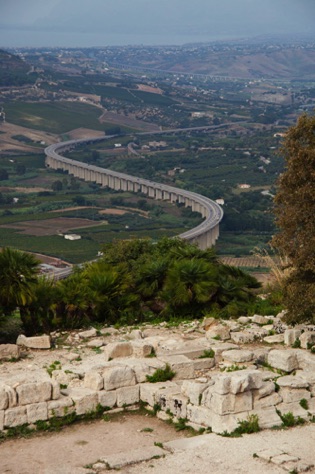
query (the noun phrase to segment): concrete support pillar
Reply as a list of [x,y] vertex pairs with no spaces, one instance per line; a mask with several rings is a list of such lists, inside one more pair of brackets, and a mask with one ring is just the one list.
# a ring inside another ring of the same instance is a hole
[[141,192],[145,194],[148,194],[148,187],[146,185],[142,184],[141,185]]
[[166,201],[170,200],[170,193],[167,191],[163,191],[163,200],[168,200]]
[[176,203],[177,201],[178,195],[175,193],[171,192],[170,197],[171,204],[172,203]]
[[115,177],[114,180],[114,189],[117,190],[121,190],[121,182],[120,178]]
[[161,190],[159,189],[154,190],[156,191],[156,198],[157,200],[161,200],[163,199],[163,195]]
[[155,188],[151,187],[149,187],[148,190],[148,196],[152,198],[155,198]]
[[121,179],[121,190],[126,191],[127,191],[127,181],[125,179]]

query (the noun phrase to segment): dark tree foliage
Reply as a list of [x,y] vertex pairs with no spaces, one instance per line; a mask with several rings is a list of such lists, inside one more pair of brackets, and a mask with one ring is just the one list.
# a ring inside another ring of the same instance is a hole
[[275,206],[276,222],[279,228],[279,232],[273,239],[273,245],[281,251],[289,258],[291,269],[284,286],[284,301],[288,310],[287,320],[292,323],[303,322],[315,322],[315,117],[304,115],[299,118],[297,125],[288,130],[283,146],[283,152],[286,162],[286,168],[278,183],[278,190],[275,200]]

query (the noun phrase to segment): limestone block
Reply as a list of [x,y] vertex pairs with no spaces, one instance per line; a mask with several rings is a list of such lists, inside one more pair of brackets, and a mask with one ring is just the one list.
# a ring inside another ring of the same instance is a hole
[[197,406],[200,405],[201,399],[201,397],[203,393],[209,386],[209,385],[213,385],[215,383],[213,381],[209,382],[200,382],[188,380],[184,380],[182,385],[181,388],[182,393],[187,397],[188,397],[191,403],[192,404]]
[[152,375],[157,369],[165,367],[165,363],[161,361],[156,358],[151,358],[139,359],[132,358],[128,359],[124,359],[124,365],[128,366],[134,371],[136,378],[136,383],[141,383],[146,382],[146,375]]
[[296,340],[297,339],[298,339],[301,334],[301,330],[299,329],[286,329],[284,333],[284,344],[289,346],[293,345]]
[[27,411],[27,417],[28,423],[34,423],[39,420],[47,420],[48,418],[48,410],[47,403],[45,402],[35,404],[27,405],[26,409]]
[[179,389],[176,383],[169,381],[165,382],[151,383],[144,383],[140,385],[140,398],[143,402],[148,403],[152,408],[156,402],[156,395],[159,391],[160,389],[169,388],[173,387],[172,388],[176,387],[174,393],[177,393]]
[[86,346],[88,347],[95,348],[99,348],[105,345],[105,342],[103,338],[96,338],[98,339],[93,339],[87,342]]
[[254,349],[253,352],[253,362],[256,364],[263,364],[267,362],[267,360],[268,354],[270,350],[269,348],[265,349],[264,348],[260,348],[258,349]]
[[132,405],[139,402],[140,398],[140,390],[139,385],[135,385],[133,386],[123,387],[116,390],[117,398],[117,405],[118,407],[122,407],[126,405]]
[[194,371],[199,370],[209,370],[215,366],[215,359],[213,358],[199,358],[201,359],[196,359],[192,361],[193,363]]
[[230,338],[230,331],[229,327],[226,326],[221,324],[216,324],[218,325],[211,325],[209,329],[206,332],[206,337],[208,340],[212,340],[213,338],[218,339],[223,341],[225,340],[229,340]]
[[9,404],[9,399],[7,391],[5,386],[4,385],[0,387],[0,410],[3,410],[8,408]]
[[73,401],[75,405],[75,410],[78,416],[95,410],[98,403],[98,393],[86,388],[71,388],[68,392],[69,396]]
[[50,349],[51,347],[51,343],[50,336],[46,335],[41,336],[27,337],[23,335],[19,335],[17,339],[16,344],[20,346],[24,346],[28,348],[37,349]]
[[171,369],[176,372],[175,379],[189,379],[194,378],[194,365],[192,361],[186,357],[182,355],[171,355],[167,356],[159,356],[158,358],[167,364],[170,364]]
[[52,386],[51,382],[47,381],[32,383],[28,383],[20,385],[16,388],[17,395],[18,397],[18,401],[19,405],[26,405],[50,400],[52,396]]
[[284,341],[284,334],[274,334],[276,335],[267,336],[263,338],[263,341],[267,343],[272,344],[283,343]]
[[299,365],[296,351],[288,349],[289,350],[279,350],[275,349],[270,351],[268,355],[268,364],[274,368],[282,370],[289,373],[299,368]]
[[306,410],[301,407],[299,402],[287,403],[282,402],[276,407],[282,415],[286,414],[290,412],[296,417],[300,416],[302,418],[307,419],[308,417],[308,413],[307,415],[308,410]]
[[96,371],[86,372],[84,379],[84,387],[97,391],[102,390],[104,387],[104,380],[102,375]]
[[253,354],[251,351],[245,350],[237,350],[233,349],[235,350],[224,351],[222,354],[222,359],[225,361],[236,363],[248,362],[252,360],[253,358]]
[[215,345],[212,345],[211,348],[215,353],[215,357],[216,363],[220,362],[222,359],[222,353],[226,351],[235,349],[239,349],[239,348],[236,344],[223,342],[218,342],[216,341]]
[[132,356],[138,358],[142,358],[147,357],[152,353],[154,352],[154,346],[150,344],[145,341],[139,340],[138,341],[134,341],[130,344],[132,344]]
[[301,347],[305,349],[306,349],[310,346],[311,346],[315,345],[315,332],[313,331],[307,331],[300,335],[299,339],[301,343]]
[[252,326],[254,327],[250,327],[246,330],[250,333],[254,335],[254,340],[260,340],[264,337],[268,336],[268,330],[264,327],[256,326]]
[[286,376],[280,377],[277,380],[277,384],[281,387],[288,387],[292,389],[303,388],[308,388],[309,384],[305,378],[301,376],[295,375],[296,376],[290,375]]
[[230,414],[222,416],[217,414],[213,412],[211,416],[211,423],[212,432],[217,433],[222,433],[226,431],[229,433],[234,431],[238,426],[238,421],[242,419],[246,419],[247,418],[247,414],[246,413],[234,414]]
[[188,403],[187,408],[187,415],[186,415],[188,420],[195,424],[206,427],[211,427],[212,425],[212,412],[207,408],[203,406],[196,406]]
[[105,358],[105,360],[109,360],[119,358],[129,357],[133,354],[133,350],[132,346],[130,342],[112,342],[114,343],[109,343],[105,348],[104,352]]
[[245,344],[253,342],[255,339],[255,335],[247,331],[243,331],[241,332],[232,332],[231,335],[231,339],[234,343],[239,344]]
[[253,396],[253,407],[255,411],[255,409],[262,410],[266,408],[278,405],[283,401],[282,398],[279,393],[275,392],[272,393],[262,398],[258,398],[256,393],[255,392],[257,391],[254,391]]
[[78,333],[78,335],[80,339],[84,339],[93,337],[97,336],[97,330],[94,328],[90,328],[92,329],[88,330]]
[[128,338],[132,340],[140,340],[144,338],[142,331],[138,329],[133,329],[127,336]]
[[101,329],[100,332],[103,335],[115,335],[119,334],[119,330],[115,328],[111,327],[105,327]]
[[[69,371],[65,372],[64,370],[54,370],[52,373],[52,380],[64,385],[69,385],[70,381],[74,379],[78,379],[79,377],[80,376],[76,373],[70,372]],[[77,358],[77,353],[76,356]]]
[[208,317],[210,318],[205,318],[203,322],[201,324],[201,328],[207,331],[211,328],[210,327],[217,324],[217,320],[214,318],[212,317]]
[[254,370],[241,370],[232,373],[228,375],[224,374],[220,374],[215,377],[215,383],[213,389],[215,393],[222,394],[230,393],[235,394],[243,392],[250,390],[257,389],[261,388],[263,384],[262,374],[258,371]]
[[48,412],[48,416],[49,418],[58,417],[62,417],[75,411],[75,406],[73,400],[69,397],[63,397],[57,400],[48,401],[47,404]]
[[52,400],[56,400],[60,398],[60,384],[58,382],[54,381],[52,381],[52,397],[51,395]]
[[0,360],[8,360],[14,358],[14,359],[18,359],[20,356],[20,348],[18,345],[14,344],[0,344]]
[[115,366],[106,368],[103,372],[104,384],[104,389],[108,391],[108,390],[112,390],[127,386],[131,386],[136,385],[136,380],[134,371],[130,367],[126,366]]
[[266,381],[264,381],[261,387],[257,390],[255,390],[254,397],[254,398],[258,400],[265,397],[271,395],[274,391],[275,393],[275,386],[274,382],[270,381],[264,382]]
[[254,315],[251,319],[253,323],[260,325],[265,325],[269,323],[269,318],[268,318],[264,316],[258,315]]
[[175,384],[172,386],[168,386],[160,387],[155,394],[155,404],[156,402],[159,406],[160,404],[161,409],[165,411],[170,408],[171,400],[174,395],[181,397],[180,388],[176,385]]
[[310,392],[308,390],[304,389],[293,389],[289,387],[280,387],[278,394],[282,397],[284,403],[289,403],[298,402],[302,399],[304,399],[308,400],[311,396]]
[[308,406],[307,411],[313,415],[315,415],[315,399],[314,394],[311,399],[308,400]]
[[305,373],[305,377],[307,372],[311,373],[315,373],[315,354],[308,352],[304,350],[296,350],[296,351],[299,367],[301,370],[302,368]]
[[17,393],[16,392],[12,387],[8,385],[4,385],[5,390],[8,396],[8,408],[12,408],[18,405]]
[[246,392],[235,394],[230,393],[225,395],[221,395],[213,392],[211,399],[209,408],[215,413],[220,415],[224,415],[232,413],[239,413],[248,411],[252,410],[253,406],[253,397],[251,391],[246,391]]
[[4,423],[4,427],[9,428],[9,427],[13,427],[25,424],[28,422],[27,418],[26,407],[18,407],[14,408],[8,409],[5,412]]
[[239,323],[244,325],[249,323],[251,321],[249,317],[243,316],[239,317],[237,320]]
[[110,391],[108,392],[103,390],[98,392],[98,402],[101,406],[106,407],[112,408],[113,407],[116,405],[117,395],[116,391]]
[[1,432],[4,428],[4,412],[5,414],[4,410],[0,410],[0,430]]
[[189,399],[182,394],[178,394],[170,397],[169,406],[171,413],[177,417],[178,419],[181,418],[186,418],[187,416],[187,405],[189,401]]
[[279,405],[276,407],[272,406],[266,407],[264,407],[260,409],[255,407],[253,411],[248,413],[247,416],[253,415],[257,415],[258,417],[258,421],[260,428],[265,429],[269,429],[275,426],[279,426],[283,423],[282,422],[276,411]]

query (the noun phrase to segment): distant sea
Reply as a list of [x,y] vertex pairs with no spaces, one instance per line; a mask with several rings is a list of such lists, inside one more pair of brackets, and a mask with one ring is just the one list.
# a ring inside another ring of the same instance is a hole
[[136,45],[180,45],[190,43],[200,43],[235,39],[235,36],[221,35],[201,34],[178,34],[170,32],[166,34],[140,34],[132,33],[128,34],[122,33],[90,33],[83,31],[79,33],[70,33],[62,31],[58,32],[33,30],[24,30],[4,29],[0,28],[0,48],[25,47],[98,47],[113,46]]

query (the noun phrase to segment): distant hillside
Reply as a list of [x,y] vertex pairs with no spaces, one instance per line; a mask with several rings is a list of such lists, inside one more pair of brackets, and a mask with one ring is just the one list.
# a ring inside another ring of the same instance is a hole
[[34,83],[34,74],[27,74],[31,69],[31,67],[17,56],[9,53],[3,50],[0,50],[0,87],[9,86],[19,86],[30,83]]
[[[233,78],[256,79],[260,78],[279,79],[292,79],[315,80],[315,47],[280,46],[272,47],[265,47],[237,48],[232,45],[219,48],[214,48],[205,46],[187,47],[178,48],[170,53],[158,48],[155,55],[153,48],[150,54],[143,53],[138,55],[136,59],[132,56],[133,62],[129,62],[129,66],[134,66],[180,73],[195,73]],[[122,57],[118,60],[123,64],[128,64],[128,57]]]

